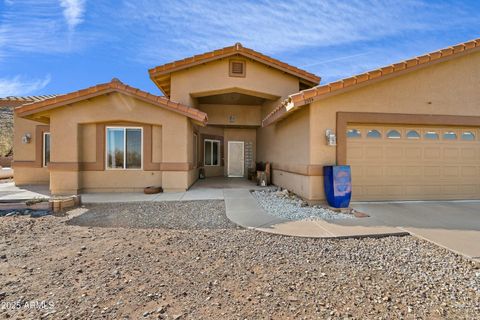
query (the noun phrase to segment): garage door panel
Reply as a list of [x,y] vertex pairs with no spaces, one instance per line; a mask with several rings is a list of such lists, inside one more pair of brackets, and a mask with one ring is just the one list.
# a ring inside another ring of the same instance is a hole
[[389,160],[398,160],[403,158],[403,146],[400,145],[396,147],[385,147],[385,158]]
[[418,178],[422,176],[423,174],[423,167],[421,166],[406,166],[405,169],[405,176],[410,177],[416,177]]
[[446,177],[458,177],[459,175],[459,168],[456,166],[447,166],[443,167],[443,176]]
[[478,167],[474,166],[462,166],[461,171],[462,178],[463,177],[473,177],[477,178],[478,176]]
[[418,147],[405,146],[405,160],[415,160],[413,161],[421,160],[422,158],[422,148]]
[[477,155],[477,150],[474,149],[474,147],[478,147],[473,145],[469,147],[465,147],[461,148],[461,153],[462,161],[476,161],[478,160]]
[[[366,138],[366,134],[354,139],[347,138],[347,162],[352,168],[353,200],[412,200],[461,199],[480,199],[480,141],[475,134],[473,141],[461,139],[463,131],[479,132],[470,128],[433,127],[417,128],[396,126],[380,125],[376,128],[371,126],[349,126],[349,129],[358,129],[364,133],[374,129],[381,133],[381,138]],[[393,139],[387,138],[387,133],[394,129],[400,133],[402,137]],[[413,130],[419,135],[407,137],[407,133]],[[456,136],[450,133],[455,132]]]
[[440,147],[425,147],[424,150],[424,159],[427,160],[435,160],[439,159],[441,154],[441,150]]
[[458,148],[456,148],[444,147],[443,152],[443,159],[446,160],[456,160],[458,159],[458,155],[459,153]]
[[365,147],[365,159],[370,159],[379,160],[383,159],[383,150],[381,146],[369,146]]
[[440,176],[441,172],[441,167],[439,166],[425,166],[424,169],[424,177],[428,178],[432,178],[436,177],[437,178]]

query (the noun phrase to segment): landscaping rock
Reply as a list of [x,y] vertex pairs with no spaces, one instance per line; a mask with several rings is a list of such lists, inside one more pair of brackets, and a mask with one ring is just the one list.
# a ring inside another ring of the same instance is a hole
[[308,203],[296,195],[289,192],[286,188],[281,191],[263,190],[252,191],[252,194],[262,208],[269,214],[290,220],[308,220],[323,219],[327,220],[340,219],[349,219],[355,217],[348,211],[343,212],[339,211],[337,212],[331,209],[323,207],[318,205],[314,206],[309,206]]
[[[46,301],[54,304],[54,310],[23,309],[19,310],[0,310],[0,319],[142,319],[145,312],[149,313],[147,319],[168,318],[180,315],[180,319],[455,319],[478,319],[480,302],[480,279],[477,266],[462,257],[430,243],[410,236],[337,240],[287,237],[226,226],[223,201],[203,201],[198,203],[177,204],[142,203],[130,204],[86,205],[84,209],[102,218],[88,220],[101,224],[103,228],[90,225],[86,227],[66,224],[67,216],[34,220],[25,216],[0,219],[0,251],[8,256],[8,263],[0,262],[0,288],[5,301]],[[198,222],[181,221],[198,216]]]

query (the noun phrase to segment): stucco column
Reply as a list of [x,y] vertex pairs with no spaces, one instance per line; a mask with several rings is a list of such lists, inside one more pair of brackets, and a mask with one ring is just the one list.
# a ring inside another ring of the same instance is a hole
[[78,194],[80,188],[79,181],[79,141],[78,124],[70,121],[70,116],[64,117],[62,112],[57,115],[52,116],[50,125],[51,139],[51,163],[49,164],[50,178],[50,192],[55,195]]

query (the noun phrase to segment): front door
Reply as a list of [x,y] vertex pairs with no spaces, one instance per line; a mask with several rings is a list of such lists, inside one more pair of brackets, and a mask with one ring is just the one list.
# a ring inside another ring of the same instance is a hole
[[228,177],[244,177],[244,141],[228,141]]

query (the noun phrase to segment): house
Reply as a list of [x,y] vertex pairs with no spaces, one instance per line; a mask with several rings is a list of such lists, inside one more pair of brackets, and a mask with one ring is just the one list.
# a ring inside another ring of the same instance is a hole
[[257,160],[272,162],[272,183],[289,189],[310,201],[323,201],[323,165],[348,164],[352,166],[353,198],[357,200],[466,199],[480,199],[480,40],[474,40],[325,85],[319,85],[320,77],[244,47],[239,44],[159,66],[149,70],[150,77],[164,95],[158,96],[127,86],[118,80],[37,102],[22,105],[15,109],[15,180],[16,184],[49,183],[53,194],[106,191],[137,191],[149,185],[162,185],[166,192],[186,190],[197,180],[199,167],[203,167],[207,177],[220,176],[244,177]]

